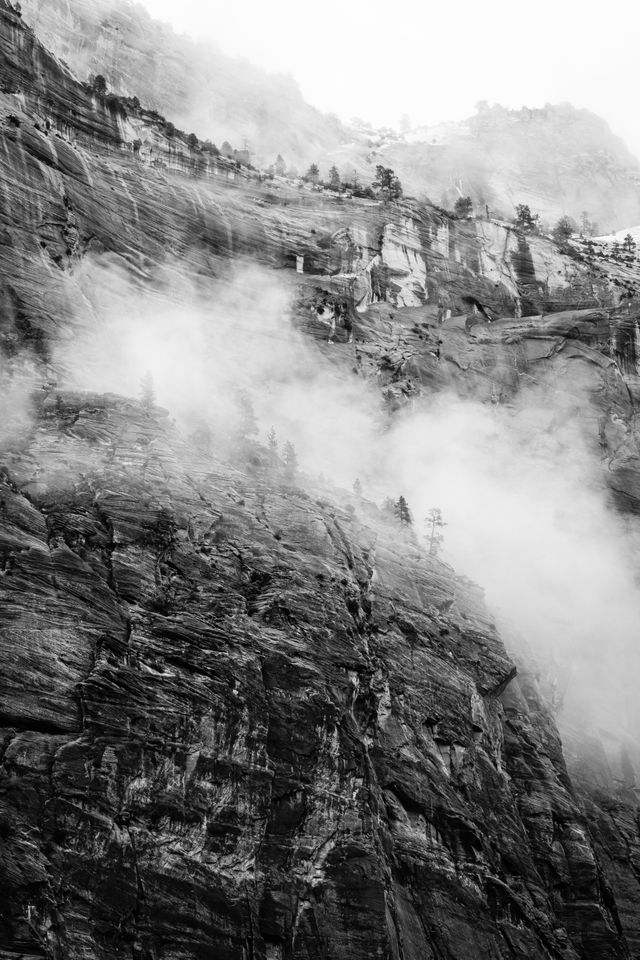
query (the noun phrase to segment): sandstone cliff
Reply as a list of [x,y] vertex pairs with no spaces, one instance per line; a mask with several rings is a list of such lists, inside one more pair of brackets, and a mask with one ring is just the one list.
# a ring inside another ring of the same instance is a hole
[[513,682],[514,669],[475,590],[362,505],[326,503],[290,484],[253,444],[240,440],[231,460],[210,454],[205,458],[174,434],[160,415],[116,398],[59,394],[42,399],[31,433],[8,459],[3,486],[3,634],[3,940],[9,955],[69,957],[258,957],[625,956],[616,904],[592,846],[588,824],[568,778],[556,733],[531,676]]
[[153,21],[141,6],[119,0],[103,0],[89,4],[81,0],[54,0],[45,4],[23,0],[23,15],[51,51],[68,63],[82,81],[92,74],[104,74],[113,93],[138,98],[147,106],[161,112],[180,127],[213,139],[219,146],[225,138],[240,149],[246,139],[258,162],[268,166],[280,152],[290,166],[318,162],[325,175],[334,161],[347,176],[356,168],[365,183],[374,180],[376,163],[391,165],[409,193],[451,208],[459,196],[470,194],[479,213],[488,205],[493,214],[510,219],[517,203],[526,203],[551,225],[565,213],[579,220],[584,210],[605,231],[640,222],[640,168],[637,160],[599,117],[566,104],[517,111],[483,104],[468,121],[415,130],[405,138],[386,139],[380,132],[349,128],[307,105],[290,78],[273,76],[174,34],[169,27]]
[[[2,58],[0,240],[3,371],[11,384],[2,431],[0,586],[3,607],[0,793],[0,956],[65,958],[395,958],[627,958],[638,951],[638,840],[634,740],[567,738],[566,760],[555,723],[548,676],[506,636],[509,653],[478,588],[420,545],[417,537],[367,500],[288,467],[244,425],[189,431],[151,401],[67,388],[66,345],[105,324],[118,292],[96,282],[90,263],[155,298],[179,302],[183,285],[224,284],[234,259],[261,263],[291,292],[289,320],[323,375],[376,385],[387,418],[445,392],[507,406],[533,381],[560,380],[593,449],[606,451],[606,477],[622,511],[637,511],[637,308],[617,301],[621,269],[559,250],[545,237],[524,237],[500,221],[454,221],[428,204],[349,201],[235,173],[167,140],[154,124],[91,96],[0,0]],[[349,310],[330,343],[318,311],[344,300]],[[453,314],[440,326],[435,318],[439,298]]]
[[102,74],[113,92],[128,97],[137,97],[148,107],[159,111],[180,127],[214,140],[219,147],[227,139],[239,150],[247,140],[252,152],[260,155],[266,164],[273,163],[278,153],[284,154],[288,164],[307,164],[347,138],[347,132],[337,118],[328,117],[306,103],[292,78],[271,74],[223,54],[220,50],[175,34],[170,27],[153,20],[142,6],[121,0],[102,0],[89,4],[81,0],[54,0],[45,4],[28,0],[21,5],[24,19],[54,54],[66,61],[81,81],[91,74]]

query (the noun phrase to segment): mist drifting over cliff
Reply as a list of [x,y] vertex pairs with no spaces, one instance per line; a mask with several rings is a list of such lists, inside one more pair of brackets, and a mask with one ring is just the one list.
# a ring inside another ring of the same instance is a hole
[[[396,147],[412,163],[415,141],[318,114],[287,79],[275,80],[156,26],[129,0],[0,1],[0,170],[0,454],[0,943],[8,956],[90,959],[317,960],[627,959],[640,941],[636,644],[640,448],[635,428],[640,382],[640,257],[571,237],[560,244],[543,227],[564,213],[605,223],[592,198],[613,222],[637,208],[635,171],[600,127],[574,111],[476,109],[486,129],[488,178],[475,179],[481,130],[450,149],[431,135],[429,155],[447,197],[416,191],[396,160]],[[399,86],[424,101],[426,72],[493,100],[476,82],[496,49],[494,21],[477,5],[471,22],[451,7],[452,30],[418,30],[389,39],[419,82]],[[286,23],[312,22],[299,45],[282,29],[285,48],[310,61],[308,44],[321,46],[320,81],[344,90],[347,62],[359,42],[366,62],[350,92],[357,96],[382,34],[374,11],[295,8]],[[293,176],[315,162],[324,181],[334,160],[342,177],[372,183],[378,163],[392,167],[405,192],[337,190]],[[434,507],[443,512],[442,545],[433,555],[423,519]],[[523,70],[523,40],[519,30],[509,53],[518,76],[534,84],[541,70]],[[514,204],[530,204],[537,228],[513,224]],[[366,88],[376,101],[400,72],[387,71]],[[457,198],[473,192],[469,217],[447,213]],[[500,54],[490,62],[504,86],[511,79]],[[504,211],[486,191],[491,179],[504,189]],[[277,11],[263,7],[264,26],[279,31]],[[223,13],[249,31],[246,8]],[[457,41],[465,31],[473,46],[468,58]],[[483,51],[474,22],[492,34]],[[219,38],[223,11],[211,9]]]
[[379,390],[334,360],[342,353],[347,361],[352,345],[338,344],[321,352],[292,323],[291,291],[274,272],[239,263],[224,281],[188,281],[169,260],[152,288],[134,284],[127,275],[97,261],[85,264],[82,282],[100,319],[79,318],[77,332],[54,359],[66,385],[139,397],[141,379],[150,372],[159,402],[186,432],[205,426],[220,437],[238,421],[238,392],[249,398],[262,442],[273,427],[281,446],[289,440],[297,450],[303,484],[312,489],[318,475],[348,491],[358,476],[366,497],[378,502],[404,494],[412,511],[417,538],[425,538],[424,518],[431,507],[441,508],[445,522],[442,558],[480,584],[509,646],[527,652],[556,689],[556,704],[572,722],[578,717],[613,730],[632,732],[638,721],[633,692],[640,668],[636,638],[640,598],[634,554],[638,539],[637,523],[614,514],[605,482],[606,465],[593,441],[598,415],[585,391],[582,404],[551,379],[524,388],[509,405],[470,402],[449,391],[423,396],[391,421],[382,409]]

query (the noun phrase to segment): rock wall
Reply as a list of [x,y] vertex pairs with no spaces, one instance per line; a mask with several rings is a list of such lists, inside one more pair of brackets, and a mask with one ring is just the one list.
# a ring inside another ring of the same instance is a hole
[[[100,323],[105,311],[83,268],[89,258],[120,271],[142,286],[156,284],[170,259],[175,297],[180,281],[224,276],[236,257],[275,267],[304,303],[319,290],[357,302],[352,342],[318,346],[334,367],[376,381],[391,406],[444,387],[488,401],[507,402],[533,370],[554,372],[579,399],[585,386],[597,400],[604,422],[589,424],[592,442],[607,447],[614,487],[626,509],[637,507],[634,308],[612,310],[591,291],[593,308],[513,319],[514,300],[526,292],[531,310],[555,299],[583,307],[594,268],[560,252],[545,238],[523,238],[501,223],[453,220],[426,204],[345,201],[275,182],[229,181],[180,160],[164,167],[132,152],[130,137],[146,132],[149,149],[168,157],[171,149],[157,129],[132,127],[89,96],[0,0],[2,54],[0,106],[0,258],[3,362],[9,369],[28,359],[36,384],[27,425],[3,439],[0,505],[0,656],[4,666],[0,704],[0,955],[79,960],[132,956],[145,960],[212,957],[234,960],[583,958],[627,958],[638,952],[637,821],[629,750],[620,789],[606,761],[572,748],[570,776],[542,685],[531,670],[516,671],[476,587],[420,548],[393,520],[360,498],[318,490],[244,436],[184,437],[149,403],[55,389],[51,348],[83,324]],[[464,324],[471,297],[503,319]],[[434,312],[441,297],[455,314],[439,327]],[[292,321],[307,331],[309,311],[299,310]],[[294,273],[300,254],[307,274]]]
[[348,134],[336,117],[327,116],[306,103],[291,77],[271,74],[224,55],[219,49],[175,34],[168,26],[152,19],[143,7],[120,0],[100,0],[88,4],[83,0],[52,0],[44,5],[36,0],[22,2],[23,17],[54,54],[65,61],[82,82],[91,74],[103,74],[110,90],[124,97],[138,97],[145,106],[159,111],[180,127],[215,141],[219,146],[227,139],[239,150],[246,139],[267,166],[275,161],[277,153],[283,153],[288,164],[309,164],[343,141]]
[[[362,306],[385,299],[401,307],[442,300],[455,311],[467,309],[463,298],[473,294],[498,314],[512,314],[518,298],[529,311],[602,304],[610,294],[594,291],[590,270],[542,237],[522,238],[505,223],[451,220],[433,208],[410,201],[398,205],[349,200],[305,191],[285,182],[265,183],[239,176],[211,159],[171,140],[141,112],[129,114],[88,93],[44,48],[5,3],[0,8],[3,26],[0,106],[3,177],[6,186],[0,210],[6,277],[15,278],[8,296],[35,330],[50,325],[29,302],[42,282],[62,299],[77,297],[72,266],[87,253],[115,255],[126,269],[135,273],[163,262],[168,252],[180,257],[191,273],[220,271],[219,258],[250,255],[270,265],[295,268],[296,256],[304,256],[306,272],[334,277]],[[526,246],[530,272],[524,277],[514,261],[519,246]],[[49,270],[50,262],[61,271],[60,277]]]
[[3,907],[0,940],[10,955],[80,958],[146,957],[309,958],[626,957],[614,905],[564,766],[559,739],[531,677],[512,682],[515,671],[476,588],[422,550],[366,502],[328,503],[292,484],[259,447],[245,440],[214,442],[218,454],[204,456],[174,433],[160,413],[123,400],[57,393],[42,399],[30,434],[8,462],[2,486],[2,659],[6,666],[2,714],[1,810]]

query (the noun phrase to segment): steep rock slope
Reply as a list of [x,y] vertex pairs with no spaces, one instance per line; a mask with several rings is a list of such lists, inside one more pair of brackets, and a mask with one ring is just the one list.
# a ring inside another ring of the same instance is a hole
[[22,4],[23,17],[50,50],[69,64],[81,81],[91,74],[103,74],[112,92],[139,99],[149,107],[160,111],[179,126],[215,141],[219,147],[226,138],[239,150],[247,140],[251,150],[270,164],[282,152],[289,163],[303,164],[332,148],[348,135],[338,119],[326,116],[306,103],[292,78],[264,72],[245,61],[236,60],[211,47],[178,35],[168,26],[153,20],[142,6],[121,0],[101,0],[89,4],[83,0],[55,0],[45,3],[28,0]]
[[[57,393],[42,400],[30,435],[8,456],[3,487],[3,660],[6,664],[2,751],[3,941],[8,952],[55,957],[265,957],[625,957],[614,901],[603,879],[549,719],[540,713],[533,679],[508,686],[515,671],[474,588],[402,536],[365,503],[332,505],[298,489],[249,441],[215,439],[232,457],[202,456],[173,433],[159,414],[118,399]],[[506,718],[500,697],[507,686]]]
[[476,115],[465,122],[412,131],[407,142],[349,128],[307,105],[290,79],[272,76],[173,34],[170,28],[153,21],[141,6],[116,0],[88,4],[82,0],[55,0],[44,5],[36,0],[23,0],[23,16],[53,52],[64,59],[83,81],[91,73],[102,73],[115,93],[138,98],[176,123],[218,143],[227,138],[240,149],[246,139],[261,163],[270,164],[280,152],[290,166],[318,162],[325,174],[334,160],[347,176],[355,167],[366,181],[374,179],[375,164],[382,162],[396,168],[407,192],[451,208],[459,195],[470,194],[481,212],[487,204],[496,215],[510,218],[517,203],[525,203],[551,223],[567,212],[578,220],[584,211],[606,231],[640,221],[640,168],[637,160],[599,117],[566,104],[517,111],[480,104]]
[[251,255],[273,266],[294,267],[298,256],[303,256],[305,273],[330,275],[358,306],[385,299],[404,307],[440,300],[455,312],[463,309],[471,294],[499,314],[513,312],[518,299],[524,311],[595,305],[613,300],[606,284],[595,285],[590,271],[542,237],[525,237],[499,221],[454,221],[434,208],[410,202],[401,205],[347,200],[303,190],[281,181],[267,184],[163,137],[157,126],[142,115],[127,117],[120,109],[86,92],[37,42],[33,34],[5,6],[2,41],[3,179],[6,185],[2,207],[4,275],[13,279],[5,284],[6,322],[19,313],[23,325],[53,333],[37,289],[46,286],[48,303],[76,297],[79,280],[73,270],[85,253],[112,254],[140,277],[165,260],[167,250],[180,258],[186,271],[213,273],[220,257]]
[[[3,54],[2,335],[9,368],[29,357],[38,383],[30,425],[5,444],[1,504],[4,691],[2,701],[2,948],[6,956],[308,958],[626,957],[637,939],[637,881],[622,845],[638,846],[633,804],[608,784],[599,795],[589,773],[577,792],[566,770],[559,738],[534,675],[515,669],[476,590],[359,498],[320,494],[309,479],[294,476],[247,437],[184,438],[157,409],[120,398],[56,390],[55,345],[61,338],[103,318],[105,309],[82,271],[88,255],[121,268],[142,285],[156,280],[170,253],[177,271],[193,279],[224,274],[233,255],[279,267],[300,298],[293,322],[317,342],[318,362],[376,380],[396,404],[443,386],[509,399],[533,367],[562,368],[576,384],[582,370],[607,417],[604,440],[634,418],[635,311],[608,310],[615,301],[609,283],[541,238],[523,239],[502,224],[455,223],[428,206],[354,203],[222,175],[149,132],[159,163],[133,154],[122,119],[85,93],[1,1]],[[455,313],[469,296],[503,316],[527,297],[530,311],[552,297],[593,310],[486,324],[454,316],[435,326],[435,299],[446,294]],[[352,343],[341,328],[332,346],[308,305],[341,295],[355,305]],[[632,499],[635,470],[628,469],[625,496]],[[310,275],[293,272],[300,254]]]

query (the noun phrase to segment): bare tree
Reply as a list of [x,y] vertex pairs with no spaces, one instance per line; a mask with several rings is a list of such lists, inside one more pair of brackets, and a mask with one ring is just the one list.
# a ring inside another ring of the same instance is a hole
[[427,537],[429,544],[429,554],[436,557],[441,547],[444,539],[443,535],[439,532],[447,524],[443,521],[441,508],[432,508],[429,511],[425,520],[427,531]]

